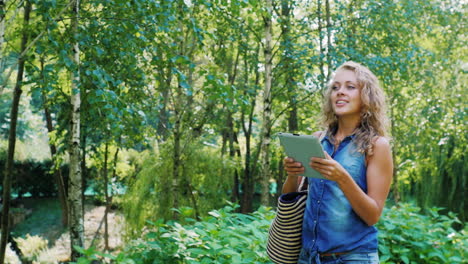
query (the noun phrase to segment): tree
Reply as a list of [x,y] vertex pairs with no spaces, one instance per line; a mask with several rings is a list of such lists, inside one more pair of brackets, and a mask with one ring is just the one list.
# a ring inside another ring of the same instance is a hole
[[71,104],[70,143],[70,167],[69,186],[70,224],[70,240],[72,252],[71,253],[71,260],[76,261],[81,254],[73,246],[84,247],[83,203],[82,192],[82,174],[80,160],[81,160],[80,149],[80,108],[81,104],[80,91],[80,73],[79,69],[80,63],[80,52],[78,34],[80,0],[69,0],[73,2],[72,7],[72,12],[71,31],[73,42],[73,67],[70,72],[71,88]]
[[[58,153],[56,145],[49,139],[49,144],[51,156],[53,163],[53,172],[57,187],[58,193],[58,197],[61,205],[62,211],[62,225],[67,228],[68,224],[68,217],[69,211],[64,179],[63,179],[58,158]],[[44,66],[44,58],[41,58],[40,64],[41,78],[41,88],[42,97],[44,112],[46,123],[47,131],[51,134],[55,132],[53,125],[52,117],[50,109],[50,103],[47,98],[46,91],[46,76]]]
[[5,28],[5,20],[6,14],[5,16],[6,11],[5,7],[6,3],[6,0],[0,0],[0,67],[2,70],[3,66],[3,48],[4,44]]
[[273,10],[272,1],[268,0],[265,4],[264,21],[265,38],[264,51],[265,80],[263,94],[262,128],[261,139],[261,159],[262,175],[261,179],[262,191],[262,198],[261,202],[264,206],[269,204],[269,180],[271,176],[270,169],[270,152],[271,130],[272,99],[271,91],[272,77],[272,49],[271,45],[272,35],[272,18]]
[[[19,103],[22,91],[24,69],[26,60],[25,56],[20,56],[18,60],[18,69],[15,88],[14,91],[10,117],[11,119],[10,124],[8,150],[3,183],[3,193],[1,223],[0,254],[0,263],[4,263],[5,256],[5,252],[9,235],[9,220],[10,216],[9,214],[11,194],[11,179],[13,172],[14,155],[15,151],[16,137],[16,128],[18,117],[18,113]],[[21,48],[22,53],[26,50],[29,35],[28,28],[32,3],[28,0],[27,0],[24,9],[24,15],[22,31]]]

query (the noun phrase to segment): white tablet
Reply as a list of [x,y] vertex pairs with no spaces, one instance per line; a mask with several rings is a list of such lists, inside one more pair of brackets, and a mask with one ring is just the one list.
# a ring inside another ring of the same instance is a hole
[[312,177],[314,178],[325,179],[319,172],[312,168],[311,168],[309,164],[312,157],[326,158],[322,147],[317,137],[310,135],[305,135],[286,133],[277,133],[281,144],[287,156],[292,158],[296,161],[301,163],[305,169],[303,176]]

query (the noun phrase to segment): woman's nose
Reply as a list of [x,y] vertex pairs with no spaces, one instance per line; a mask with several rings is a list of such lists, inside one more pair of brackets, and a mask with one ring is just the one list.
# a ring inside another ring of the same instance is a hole
[[337,92],[338,95],[343,94],[345,93],[343,92],[344,90],[342,86],[339,86],[336,92]]

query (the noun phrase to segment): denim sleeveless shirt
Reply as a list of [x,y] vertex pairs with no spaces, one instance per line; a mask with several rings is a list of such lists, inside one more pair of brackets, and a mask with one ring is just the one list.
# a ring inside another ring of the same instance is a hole
[[[368,226],[353,210],[349,202],[341,190],[336,182],[332,181],[312,178],[308,178],[309,186],[309,191],[303,225],[302,239],[303,245],[303,250],[312,255],[323,253],[341,253],[345,252],[366,253],[376,252],[378,247],[377,236],[377,229],[373,226]],[[324,149],[330,156],[344,167],[363,191],[367,194],[367,189],[365,155],[356,151],[356,146],[352,140],[354,135],[345,138],[334,152],[334,146],[327,136],[322,139],[321,143]]]

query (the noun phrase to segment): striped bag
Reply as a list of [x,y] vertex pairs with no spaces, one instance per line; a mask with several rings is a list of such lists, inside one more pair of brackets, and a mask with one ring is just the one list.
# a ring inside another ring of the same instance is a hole
[[277,213],[269,230],[269,233],[267,247],[267,254],[274,263],[280,263],[284,264],[289,263],[297,263],[302,244],[301,240],[303,219],[306,203],[307,195],[307,191],[302,191],[298,192],[292,192],[281,195],[278,200]]

